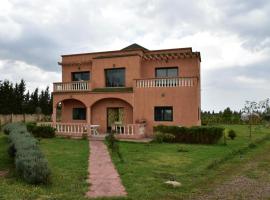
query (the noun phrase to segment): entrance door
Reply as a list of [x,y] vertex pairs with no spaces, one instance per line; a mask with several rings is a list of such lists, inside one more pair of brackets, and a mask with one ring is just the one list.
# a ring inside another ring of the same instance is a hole
[[115,123],[122,124],[123,122],[123,117],[124,111],[123,113],[124,109],[122,108],[107,108],[107,130],[108,132],[111,131],[112,127]]

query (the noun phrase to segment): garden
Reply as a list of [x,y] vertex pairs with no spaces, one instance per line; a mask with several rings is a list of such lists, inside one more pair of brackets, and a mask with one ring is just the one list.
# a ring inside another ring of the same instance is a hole
[[[257,152],[269,148],[269,141],[270,129],[262,125],[253,126],[252,138],[249,137],[249,127],[246,125],[219,125],[219,129],[224,129],[226,133],[225,137],[222,135],[216,144],[199,144],[169,143],[165,141],[148,143],[118,142],[119,150],[121,154],[121,160],[117,154],[112,153],[112,159],[121,177],[123,183],[128,193],[127,199],[188,199],[190,196],[197,195],[203,191],[207,191],[208,187],[213,187],[212,183],[217,182],[229,177],[233,173],[241,171],[239,167],[244,161]],[[45,182],[32,184],[24,180],[23,172],[21,175],[15,167],[13,158],[9,156],[6,150],[10,148],[9,135],[0,133],[0,171],[7,174],[0,176],[0,197],[3,199],[86,199],[85,194],[88,189],[87,177],[88,159],[89,149],[87,140],[75,140],[56,137],[48,138],[37,136],[35,140],[39,150],[37,154],[41,153],[46,161],[41,162],[44,170],[44,163],[47,164],[49,175]],[[169,180],[174,180],[181,183],[181,187],[175,188],[169,186],[163,183]],[[236,137],[230,137],[229,133],[232,129]],[[214,132],[220,130],[215,128]]]

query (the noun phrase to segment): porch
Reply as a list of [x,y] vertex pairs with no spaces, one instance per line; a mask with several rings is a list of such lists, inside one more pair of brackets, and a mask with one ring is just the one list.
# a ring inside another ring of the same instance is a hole
[[[39,125],[46,126],[50,126],[56,129],[56,135],[58,136],[74,138],[81,138],[85,137],[87,138],[104,139],[105,137],[108,133],[102,133],[99,131],[100,127],[100,125],[93,125],[85,123],[67,123],[55,122],[57,123],[51,122],[41,122],[37,124]],[[124,125],[115,125],[111,128],[114,129],[116,138],[121,139],[141,139],[145,137],[145,125],[143,124],[128,124]]]

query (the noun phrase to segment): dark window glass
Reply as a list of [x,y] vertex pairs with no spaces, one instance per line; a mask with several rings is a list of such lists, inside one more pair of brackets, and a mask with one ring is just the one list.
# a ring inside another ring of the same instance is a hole
[[155,114],[154,118],[155,116],[155,121],[173,121],[173,108],[171,107],[155,107],[154,114]]
[[86,108],[73,108],[73,120],[86,120]]
[[106,87],[124,87],[125,85],[125,69],[123,68],[119,68],[117,69],[106,69],[105,71],[106,83]]
[[156,68],[156,76],[157,78],[166,77],[178,77],[178,68],[176,67],[171,68],[171,67],[169,68]]
[[86,81],[90,80],[90,72],[72,72],[72,81]]

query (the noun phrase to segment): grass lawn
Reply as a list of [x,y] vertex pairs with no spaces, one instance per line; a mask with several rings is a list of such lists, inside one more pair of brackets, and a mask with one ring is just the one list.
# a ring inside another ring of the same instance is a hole
[[48,186],[40,185],[42,186],[33,186],[25,183],[19,178],[15,176],[12,161],[7,154],[7,137],[0,133],[0,170],[5,170],[11,168],[11,171],[7,178],[0,177],[0,199],[15,200],[23,199],[28,200],[37,199],[41,200],[46,199],[54,200],[63,199],[84,199],[84,195],[88,188],[88,184],[86,183],[88,163],[88,140],[73,140],[57,138],[51,139],[42,139],[40,143],[41,148],[49,162],[49,166],[52,172],[52,183]]
[[[270,145],[269,141],[259,145],[245,154],[236,156],[217,166],[212,169],[207,168],[211,163],[228,155],[234,150],[247,146],[250,142],[248,136],[248,126],[238,125],[225,126],[236,130],[237,136],[235,140],[228,140],[226,145],[221,144],[211,145],[166,144],[158,144],[154,143],[144,144],[138,143],[120,142],[120,150],[125,161],[121,163],[116,155],[113,155],[113,160],[129,195],[127,199],[187,199],[188,196],[197,194],[212,187],[214,183],[218,183],[229,177],[231,173],[241,170],[239,167],[246,159],[250,159],[250,156],[255,156],[261,152]],[[24,183],[14,175],[13,169],[8,177],[0,177],[0,199],[20,199],[85,199],[84,194],[87,190],[86,178],[87,174],[88,144],[86,140],[76,140],[55,138],[41,140],[41,147],[49,161],[50,168],[52,169],[52,184],[48,186],[31,186]],[[12,162],[6,153],[7,143],[6,136],[0,135],[0,170],[12,168]],[[254,131],[252,140],[259,139],[270,133],[270,129],[258,126]],[[182,187],[178,188],[171,188],[162,183],[170,179],[174,179],[182,183]],[[181,149],[187,150],[187,152],[182,152],[178,150]]]

